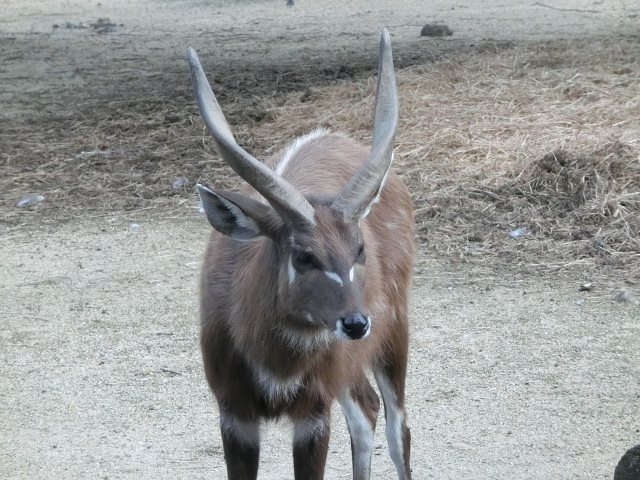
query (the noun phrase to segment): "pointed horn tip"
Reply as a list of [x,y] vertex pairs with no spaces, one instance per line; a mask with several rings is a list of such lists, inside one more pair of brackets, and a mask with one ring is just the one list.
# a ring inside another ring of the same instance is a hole
[[391,49],[391,41],[390,34],[387,28],[386,27],[382,29],[380,41],[380,46],[382,50],[386,51]]
[[193,73],[194,68],[196,70],[202,70],[202,67],[198,56],[194,48],[190,47],[188,47],[187,52],[187,59],[190,67]]
[[386,64],[390,64],[392,68],[393,64],[391,41],[389,31],[385,28],[383,28],[380,41],[379,52],[379,68]]

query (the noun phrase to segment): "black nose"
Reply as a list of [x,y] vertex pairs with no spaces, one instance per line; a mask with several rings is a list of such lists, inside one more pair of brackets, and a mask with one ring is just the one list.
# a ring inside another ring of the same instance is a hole
[[342,324],[345,334],[351,339],[360,339],[365,337],[368,335],[370,328],[370,320],[360,313],[352,313],[342,320]]

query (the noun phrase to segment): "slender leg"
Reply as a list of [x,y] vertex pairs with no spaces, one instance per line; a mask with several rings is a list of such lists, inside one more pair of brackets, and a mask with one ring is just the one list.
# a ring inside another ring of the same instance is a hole
[[324,476],[325,465],[326,461],[330,434],[330,405],[319,410],[311,416],[300,420],[294,420],[293,456],[294,464],[294,476],[296,480],[322,480]]
[[347,389],[340,395],[339,402],[345,415],[351,439],[353,474],[353,480],[369,480],[371,471],[371,459],[374,435],[379,407],[379,399],[375,391],[367,379],[363,377],[363,381],[354,387]]
[[404,408],[404,384],[406,368],[406,364],[402,363],[398,371],[387,365],[375,369],[374,374],[384,402],[386,425],[386,434],[390,455],[395,465],[400,480],[411,480],[410,457],[410,431],[406,423],[406,414]]
[[229,480],[256,480],[259,460],[260,440],[259,421],[247,421],[241,420],[236,416],[227,412],[221,412],[220,417],[220,424],[228,477]]

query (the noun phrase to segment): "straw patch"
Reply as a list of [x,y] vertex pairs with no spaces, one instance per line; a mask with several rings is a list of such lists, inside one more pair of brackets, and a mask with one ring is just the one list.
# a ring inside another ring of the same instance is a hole
[[[394,168],[412,189],[420,260],[442,254],[454,262],[464,261],[538,271],[565,270],[578,266],[582,273],[618,272],[630,281],[640,281],[640,71],[638,38],[590,41],[559,41],[546,44],[461,54],[397,72],[401,109]],[[11,225],[51,218],[58,222],[80,214],[110,215],[114,212],[149,210],[177,212],[196,207],[195,182],[221,188],[236,188],[241,182],[219,159],[199,117],[187,83],[170,98],[92,104],[80,118],[57,118],[55,123],[25,119],[14,122],[2,137],[6,146],[1,159],[4,174],[0,180],[2,222]],[[233,99],[230,85],[223,85],[221,103],[239,143],[258,158],[268,155],[300,135],[324,126],[369,144],[375,78],[269,96]],[[47,198],[30,211],[12,206],[24,192],[40,192]],[[171,183],[183,175],[188,184],[174,190]],[[519,229],[524,233],[514,238],[508,234]]]
[[[413,194],[421,259],[442,253],[454,261],[472,261],[494,266],[496,261],[523,270],[569,270],[576,265],[584,273],[616,269],[633,281],[640,279],[640,71],[636,40],[592,43],[564,42],[479,54],[463,54],[428,65],[409,68],[398,73],[401,104],[401,122],[397,137],[395,170],[403,176]],[[274,122],[252,130],[255,137],[260,137],[265,127],[277,144],[285,135],[298,134],[318,125],[340,130],[367,143],[371,137],[369,128],[375,79],[291,94],[268,107]],[[508,235],[519,229],[524,233],[518,237]]]

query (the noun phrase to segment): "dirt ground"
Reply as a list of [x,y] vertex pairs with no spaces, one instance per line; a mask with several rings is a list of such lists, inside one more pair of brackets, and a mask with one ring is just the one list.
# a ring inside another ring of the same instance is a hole
[[[209,229],[198,211],[194,192],[137,195],[141,183],[159,182],[151,167],[109,167],[109,161],[86,163],[77,160],[126,146],[122,151],[142,165],[163,162],[172,179],[195,167],[186,166],[196,149],[174,152],[164,149],[161,137],[132,149],[122,128],[91,136],[84,126],[131,112],[158,112],[161,124],[173,124],[176,105],[192,102],[185,58],[186,46],[195,46],[208,71],[215,72],[216,89],[232,124],[253,120],[247,111],[262,96],[373,75],[379,27],[389,27],[398,68],[434,61],[442,56],[553,40],[637,36],[640,10],[632,1],[480,2],[298,1],[291,8],[283,1],[31,1],[4,0],[0,17],[0,255],[0,477],[15,479],[112,478],[224,478],[224,461],[217,426],[217,411],[202,374],[197,337],[197,283],[200,261]],[[412,333],[407,406],[412,429],[414,478],[609,479],[623,451],[640,442],[640,306],[632,301],[613,302],[611,289],[578,290],[578,279],[524,275],[500,263],[459,264],[428,256],[422,248],[412,294]],[[265,427],[260,479],[291,479],[290,426],[285,421]],[[336,407],[326,479],[349,478],[350,452],[345,425]],[[373,463],[374,478],[394,478],[380,420]],[[455,34],[444,38],[420,38],[420,28],[427,22],[447,24]],[[31,208],[14,207],[22,192],[44,193],[45,201]],[[104,171],[105,187],[96,195],[86,168]],[[77,138],[78,150],[67,151],[70,137]],[[213,185],[215,170],[206,170],[205,179]],[[51,174],[59,166],[65,176]]]

